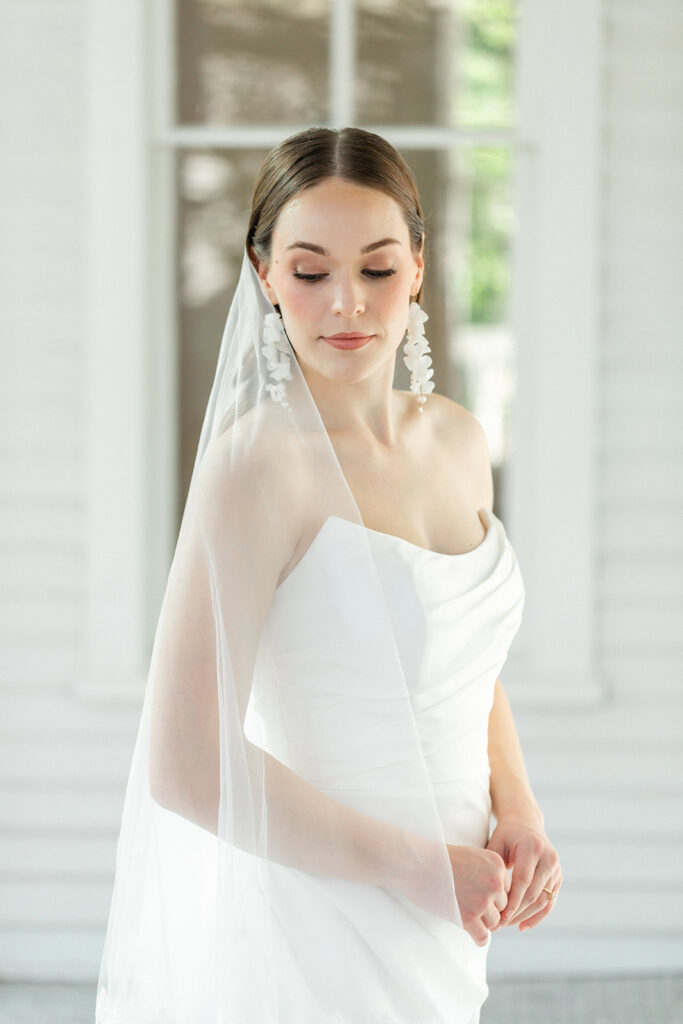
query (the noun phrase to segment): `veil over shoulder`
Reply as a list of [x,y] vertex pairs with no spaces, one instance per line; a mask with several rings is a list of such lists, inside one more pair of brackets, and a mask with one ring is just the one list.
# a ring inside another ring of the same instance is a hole
[[[276,967],[281,929],[287,926],[293,964],[297,958],[297,900],[305,897],[305,879],[336,879],[339,909],[365,892],[370,905],[377,888],[399,886],[397,863],[423,879],[420,913],[463,929],[444,833],[373,548],[364,529],[349,530],[345,548],[361,601],[341,603],[327,634],[314,638],[316,657],[343,649],[346,686],[337,696],[335,744],[320,743],[315,779],[284,725],[270,743],[262,695],[278,693],[269,651],[269,618],[274,600],[286,600],[282,586],[331,516],[363,527],[363,520],[290,343],[275,352],[266,317],[273,312],[245,248],[238,284],[229,310],[184,512],[157,624],[146,689],[125,798],[116,858],[116,873],[98,985],[97,1024],[316,1024],[302,977],[293,970],[285,990]],[[356,788],[325,792],[341,755],[358,773]],[[389,764],[383,755],[389,734],[402,758]],[[296,897],[289,906],[281,895],[291,879]],[[335,994],[330,991],[326,1020],[335,1021]]]

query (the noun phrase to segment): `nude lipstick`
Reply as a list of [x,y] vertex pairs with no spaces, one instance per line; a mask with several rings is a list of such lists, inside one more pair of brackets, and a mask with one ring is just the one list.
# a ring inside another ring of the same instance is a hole
[[342,332],[331,336],[324,336],[323,339],[334,347],[341,349],[356,349],[366,345],[375,335],[364,335],[357,332]]

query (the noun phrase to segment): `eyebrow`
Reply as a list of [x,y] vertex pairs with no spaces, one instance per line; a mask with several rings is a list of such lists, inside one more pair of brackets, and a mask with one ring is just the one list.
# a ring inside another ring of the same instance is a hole
[[[330,256],[329,252],[322,247],[313,243],[302,241],[298,241],[287,247],[285,252],[295,248],[302,248],[324,256]],[[393,244],[401,245],[400,241],[392,238],[385,238],[370,244],[364,247],[360,250],[363,255],[380,248],[386,245]]]

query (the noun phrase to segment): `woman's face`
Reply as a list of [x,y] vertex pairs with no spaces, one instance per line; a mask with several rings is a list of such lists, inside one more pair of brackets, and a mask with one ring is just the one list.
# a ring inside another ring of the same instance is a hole
[[[259,277],[272,304],[279,304],[285,328],[301,366],[332,380],[359,381],[390,362],[392,380],[396,350],[405,334],[411,298],[415,297],[422,283],[423,259],[411,253],[408,228],[398,204],[382,191],[336,178],[329,178],[297,194],[280,212],[273,234],[271,265],[259,268]],[[343,340],[333,336],[348,335],[345,348]]]

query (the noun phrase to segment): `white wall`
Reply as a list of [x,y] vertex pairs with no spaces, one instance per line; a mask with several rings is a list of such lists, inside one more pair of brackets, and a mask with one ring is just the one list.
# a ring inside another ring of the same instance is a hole
[[[600,288],[603,328],[595,371],[600,414],[599,463],[594,466],[600,533],[596,550],[599,659],[609,691],[602,705],[571,710],[522,707],[515,711],[530,774],[566,872],[562,895],[546,924],[522,936],[509,928],[495,935],[490,955],[490,973],[681,967],[683,890],[680,872],[683,808],[681,721],[683,569],[681,449],[683,426],[680,268],[683,264],[681,159],[683,10],[678,2],[613,0],[604,7],[604,124],[599,233],[602,256]],[[0,341],[2,348],[0,472],[0,798],[0,976],[96,977],[111,889],[118,824],[139,711],[134,701],[122,706],[79,702],[72,687],[83,671],[87,609],[86,420],[83,396],[91,349],[84,325],[85,297],[84,0],[3,0],[0,9]]]
[[80,0],[2,0],[0,10],[0,568],[0,977],[27,972],[63,975],[96,965],[110,897],[117,827],[137,716],[134,709],[89,710],[68,696],[70,683],[81,674],[84,639],[86,556],[84,393],[88,340],[84,332],[84,95],[83,8]]
[[[544,810],[547,831],[560,852],[565,879],[557,904],[543,925],[520,936],[507,928],[494,939],[489,961],[491,972],[522,972],[537,967],[590,972],[681,969],[683,961],[683,880],[680,869],[683,840],[683,323],[683,60],[683,6],[676,0],[610,0],[604,5],[603,112],[599,233],[601,330],[596,364],[599,438],[595,477],[597,536],[596,650],[605,693],[598,707],[575,711],[513,708],[532,783]],[[587,415],[581,394],[576,395],[576,417]]]

